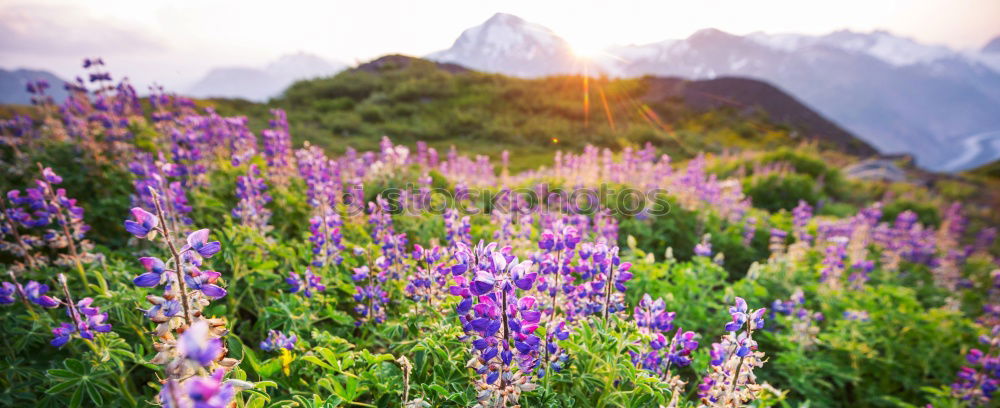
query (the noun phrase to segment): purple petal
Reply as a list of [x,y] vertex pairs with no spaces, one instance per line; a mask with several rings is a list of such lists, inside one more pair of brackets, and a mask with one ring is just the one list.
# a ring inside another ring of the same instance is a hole
[[130,220],[126,220],[124,223],[125,229],[131,234],[139,238],[144,238],[149,234],[149,230],[144,227],[140,224]]
[[479,318],[471,321],[470,324],[475,330],[480,331],[485,331],[489,327],[492,320],[485,318]]
[[157,258],[153,257],[143,257],[138,259],[147,271],[156,273],[161,275],[165,270],[165,265],[163,261]]
[[50,342],[51,345],[57,347],[61,347],[67,343],[70,339],[71,338],[67,335],[65,336],[58,336],[56,337],[52,340]]
[[200,255],[206,258],[210,258],[221,250],[221,245],[219,241],[214,241],[206,244],[197,250]]
[[225,289],[213,284],[202,284],[200,290],[207,296],[216,299],[224,297],[227,293]]
[[209,233],[209,229],[200,229],[189,234],[187,238],[187,244],[192,248],[198,248],[206,243],[208,238]]
[[152,272],[148,272],[140,275],[138,277],[134,278],[133,282],[136,286],[143,287],[153,287],[159,284],[161,279],[161,275],[157,273]]

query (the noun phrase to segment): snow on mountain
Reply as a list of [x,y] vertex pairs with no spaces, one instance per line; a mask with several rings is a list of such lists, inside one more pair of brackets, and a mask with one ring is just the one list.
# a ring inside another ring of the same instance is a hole
[[283,56],[261,68],[245,67],[222,67],[213,69],[188,89],[188,94],[195,97],[216,97],[239,98],[257,101],[262,101],[278,95],[295,81],[333,75],[345,68],[344,64],[332,63],[320,57],[305,53],[297,53]]
[[426,58],[440,62],[457,63],[470,68],[487,72],[497,72],[520,77],[533,77],[578,72],[580,67],[569,44],[546,27],[526,21],[516,16],[503,13],[497,13],[482,24],[464,31],[450,48],[430,54]]
[[[742,37],[714,29],[703,29],[684,39],[668,40],[650,44],[609,47],[606,56],[592,61],[598,72],[614,76],[633,77],[646,75],[673,76],[695,79],[739,76],[765,80],[788,91],[815,109],[886,153],[908,152],[915,155],[919,164],[929,168],[941,168],[964,149],[962,140],[973,135],[1000,130],[1000,52],[986,52],[1000,46],[989,45],[982,51],[955,51],[941,45],[929,45],[884,31],[866,33],[843,30],[823,35],[753,33]],[[526,77],[579,73],[582,64],[574,57],[569,45],[550,30],[508,14],[497,14],[481,25],[465,30],[451,48],[429,55],[430,59],[462,65],[477,70]]]
[[965,148],[961,140],[972,135],[1000,129],[1000,73],[987,68],[985,61],[941,46],[928,46],[881,31],[866,33],[840,31],[821,36],[755,33],[741,37],[710,28],[697,32],[686,39],[610,50],[619,53],[609,71],[623,76],[660,75],[702,79],[727,76],[741,76],[765,80],[782,87],[885,153],[909,152],[915,155],[919,164],[929,168],[940,168]]
[[760,44],[779,50],[791,52],[820,45],[835,47],[847,51],[864,53],[893,65],[902,66],[929,62],[955,54],[945,46],[921,44],[911,39],[896,36],[881,30],[868,33],[861,33],[848,30],[841,30],[822,36],[812,36],[797,34],[768,34],[760,32],[749,34],[748,38]]

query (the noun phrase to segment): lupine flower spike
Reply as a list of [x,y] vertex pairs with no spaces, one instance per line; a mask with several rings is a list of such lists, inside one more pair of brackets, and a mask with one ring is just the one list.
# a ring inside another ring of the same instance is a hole
[[764,328],[764,316],[767,308],[749,310],[744,299],[737,297],[734,305],[728,309],[732,320],[726,324],[725,328],[729,333],[723,336],[721,343],[714,343],[710,352],[711,360],[710,370],[699,386],[700,407],[740,407],[756,398],[761,388],[757,383],[753,370],[764,365],[764,353],[757,351],[757,343],[752,339],[753,332]]

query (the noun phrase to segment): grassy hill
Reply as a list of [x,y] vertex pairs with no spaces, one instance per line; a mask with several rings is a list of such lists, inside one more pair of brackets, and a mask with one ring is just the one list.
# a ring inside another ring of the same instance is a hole
[[422,140],[440,149],[454,144],[462,150],[497,156],[504,148],[512,151],[514,170],[531,167],[550,159],[553,148],[576,149],[587,144],[614,147],[652,143],[662,151],[679,158],[691,157],[698,152],[721,152],[725,150],[764,149],[798,145],[805,141],[852,154],[870,155],[874,150],[778,89],[759,81],[732,78],[710,81],[687,81],[663,78],[617,79],[564,76],[539,79],[522,79],[472,71],[453,64],[440,64],[415,58],[396,55],[383,57],[332,77],[298,82],[265,106],[239,101],[214,101],[221,113],[244,113],[259,118],[256,124],[262,126],[268,107],[286,108],[293,135],[339,153],[347,145],[365,149],[375,147],[378,136],[387,135],[404,144]]

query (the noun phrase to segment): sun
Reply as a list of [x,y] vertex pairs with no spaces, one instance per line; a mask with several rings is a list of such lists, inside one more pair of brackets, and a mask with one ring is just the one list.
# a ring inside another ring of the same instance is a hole
[[570,44],[570,48],[573,50],[573,54],[578,58],[591,60],[599,57],[605,54],[604,48],[595,45],[589,44],[583,43],[585,44]]
[[606,53],[604,48],[594,43],[588,42],[571,42],[570,45],[572,51],[575,56],[580,59],[589,60],[597,59]]
[[595,37],[592,33],[575,36],[564,37],[568,43],[573,54],[578,58],[582,60],[593,60],[607,55],[607,46],[601,37]]

